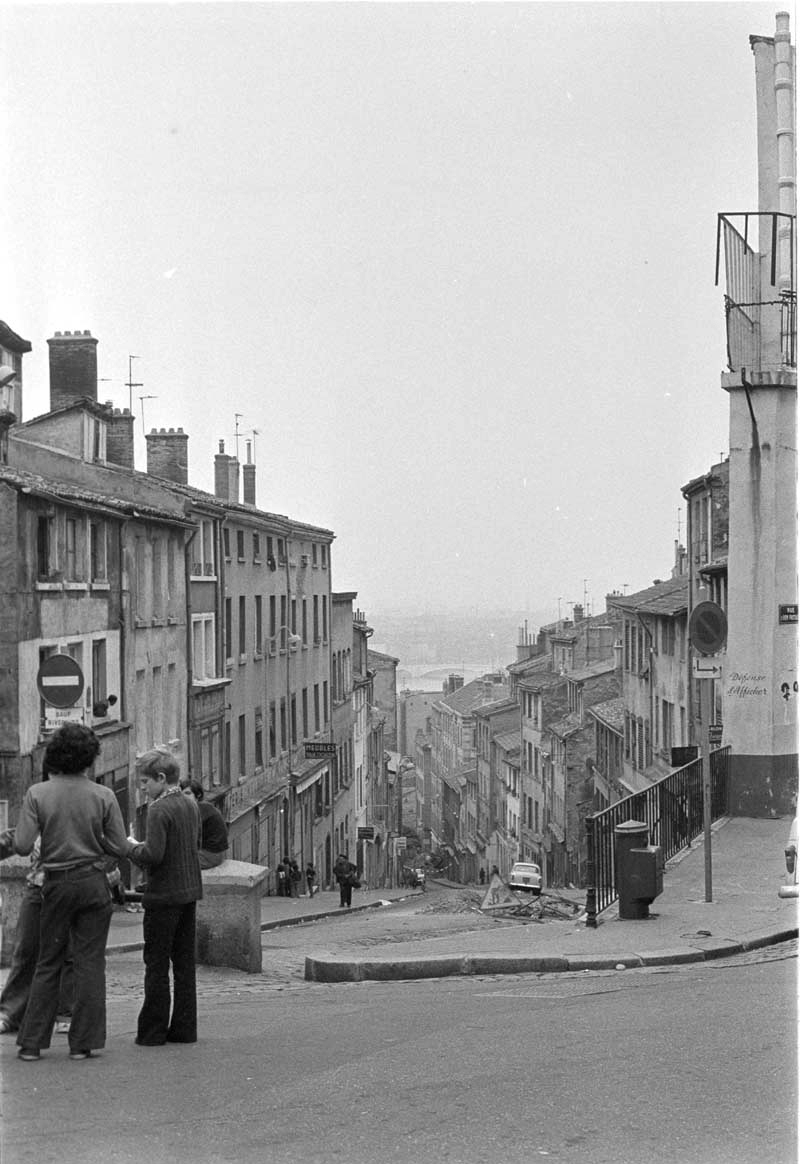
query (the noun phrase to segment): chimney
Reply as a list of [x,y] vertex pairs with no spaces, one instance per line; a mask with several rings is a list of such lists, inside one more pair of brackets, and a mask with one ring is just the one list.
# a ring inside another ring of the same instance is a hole
[[107,446],[106,459],[108,463],[131,469],[134,469],[134,417],[128,408],[122,409],[114,408],[108,401],[107,432]]
[[97,341],[88,330],[81,332],[56,332],[53,338],[47,340],[49,348],[50,387],[50,411],[70,405],[85,396],[97,403]]
[[246,441],[247,463],[242,467],[243,479],[243,503],[254,506],[256,505],[256,488],[255,479],[256,467],[251,461],[251,441]]
[[163,428],[146,433],[147,455],[147,474],[181,484],[188,484],[188,434],[185,434],[182,428],[167,430]]
[[583,620],[584,616],[584,608],[582,604],[576,603],[573,607],[573,620],[575,624]]
[[215,457],[215,496],[222,500],[238,503],[239,497],[239,464],[238,459],[224,453],[224,440],[219,440],[219,453]]

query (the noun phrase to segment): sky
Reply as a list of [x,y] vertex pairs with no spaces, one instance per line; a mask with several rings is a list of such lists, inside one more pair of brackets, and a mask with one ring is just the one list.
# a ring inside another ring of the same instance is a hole
[[685,522],[681,487],[728,453],[728,403],[719,381],[726,362],[723,286],[714,286],[716,214],[756,208],[755,85],[749,34],[773,36],[779,3],[646,3],[27,4],[1,7],[0,139],[5,161],[0,178],[0,318],[34,346],[23,362],[24,420],[48,410],[48,339],[57,331],[89,329],[98,340],[99,398],[136,411],[137,467],[145,469],[144,427],[182,427],[189,435],[189,482],[212,492],[214,454],[254,440],[259,507],[333,530],[333,589],[357,591],[360,609],[514,609],[567,614],[565,603],[584,599],[599,614],[610,590],[636,591],[668,575]]

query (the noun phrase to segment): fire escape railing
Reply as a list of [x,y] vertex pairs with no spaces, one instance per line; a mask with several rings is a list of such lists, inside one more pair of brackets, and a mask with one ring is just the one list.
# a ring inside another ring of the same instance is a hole
[[[725,301],[728,367],[732,372],[760,370],[764,367],[764,339],[768,336],[780,336],[780,361],[782,367],[796,367],[795,219],[793,215],[780,212],[737,212],[718,215],[717,230],[715,286],[719,283],[721,257],[724,256],[726,281]],[[770,249],[762,256],[749,245],[748,236],[751,219],[771,219]],[[763,299],[761,274],[763,261],[769,261],[769,285],[776,288],[775,296]],[[743,231],[738,230],[731,219],[743,220]]]

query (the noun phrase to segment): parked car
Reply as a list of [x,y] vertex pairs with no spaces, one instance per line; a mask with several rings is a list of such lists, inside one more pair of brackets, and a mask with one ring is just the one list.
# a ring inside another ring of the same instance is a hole
[[513,865],[510,875],[508,884],[511,889],[529,892],[535,896],[540,895],[542,885],[541,870],[537,864],[528,862],[517,862]]
[[787,845],[785,849],[786,875],[784,883],[779,889],[779,898],[795,898],[800,896],[800,886],[798,882],[798,817],[795,817],[791,827]]

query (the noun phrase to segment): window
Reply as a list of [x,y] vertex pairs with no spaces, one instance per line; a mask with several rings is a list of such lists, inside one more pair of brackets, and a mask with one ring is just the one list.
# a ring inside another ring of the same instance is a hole
[[233,639],[232,624],[232,599],[228,596],[225,600],[225,645],[224,645],[226,661],[231,662],[233,658],[232,643]]
[[315,568],[318,564],[318,547],[316,543],[312,543],[311,547],[312,553],[312,564]]
[[263,649],[263,629],[262,606],[262,595],[255,595],[255,642],[254,649],[256,654],[260,654]]
[[290,608],[291,614],[290,623],[291,633],[296,636],[297,630],[297,603],[295,598],[291,598]]
[[306,686],[302,690],[302,729],[304,738],[308,737],[309,728],[308,711],[309,713],[308,702],[308,690]]
[[327,568],[327,546],[323,544],[320,548],[321,552],[321,559],[322,569]]
[[91,697],[94,704],[105,701],[107,694],[107,663],[106,642],[105,638],[92,642],[92,690]]
[[304,596],[301,601],[301,627],[302,641],[303,645],[308,645],[308,619],[307,600]]
[[269,595],[269,626],[270,652],[274,654],[276,645],[274,641],[276,636],[277,630],[276,605],[276,595]]
[[287,713],[286,698],[282,696],[280,703],[280,732],[281,750],[285,750],[288,748],[287,725]]
[[77,556],[78,548],[77,521],[73,518],[67,518],[65,522],[65,580],[76,581],[79,577]]
[[230,560],[231,556],[230,543],[230,530],[225,526],[222,531],[223,535],[223,549],[224,555],[227,560]]
[[313,690],[314,718],[314,728],[315,732],[319,732],[320,728],[320,705],[319,696],[320,698],[319,684],[315,684]]
[[665,700],[662,700],[662,747],[665,751],[671,749],[673,742],[673,731],[674,709],[673,704]]
[[285,564],[286,558],[285,541],[281,538],[277,538],[278,560],[279,564]]
[[290,700],[290,714],[291,742],[292,746],[297,746],[297,707],[296,694],[292,692]]
[[52,574],[54,565],[52,555],[53,518],[46,516],[39,516],[37,520],[37,574],[39,578],[48,578]]
[[287,595],[281,595],[280,598],[280,649],[285,650],[287,646]]
[[238,632],[239,646],[239,656],[246,655],[246,600],[245,596],[239,596],[239,625]]
[[147,600],[147,592],[145,568],[145,539],[141,536],[137,536],[135,540],[136,591],[136,616],[141,619],[146,619],[148,607]]
[[261,708],[256,708],[255,713],[255,735],[254,739],[255,751],[255,764],[256,768],[263,768],[263,714]]
[[324,641],[327,641],[328,635],[328,616],[327,595],[322,595],[322,637]]
[[315,643],[319,643],[320,639],[319,632],[319,620],[318,595],[313,595],[313,634]]
[[274,566],[274,557],[273,540],[272,536],[267,536],[266,541],[266,553],[268,564]]
[[195,682],[199,682],[216,677],[215,638],[215,617],[213,613],[192,615],[192,636],[193,656],[192,660],[193,678]]
[[253,558],[254,562],[260,562],[260,556],[261,552],[260,547],[260,534],[256,532],[252,534],[253,552]]
[[324,724],[327,725],[328,721],[328,681],[323,681],[323,703],[322,707]]
[[275,701],[271,701],[269,707],[269,754],[271,759],[275,759],[277,754],[276,725],[276,706]]
[[246,771],[246,716],[241,714],[238,718],[238,770],[240,778],[244,778]]
[[245,561],[244,535],[244,530],[237,530],[236,534],[237,538],[237,556],[239,561]]
[[675,633],[676,629],[674,620],[670,619],[662,621],[662,652],[667,655],[671,656],[675,654]]
[[163,612],[162,551],[162,539],[154,538],[152,542],[152,555],[151,560],[153,604],[153,618],[160,618]]
[[90,572],[92,581],[107,581],[107,530],[106,523],[102,521],[90,522]]

